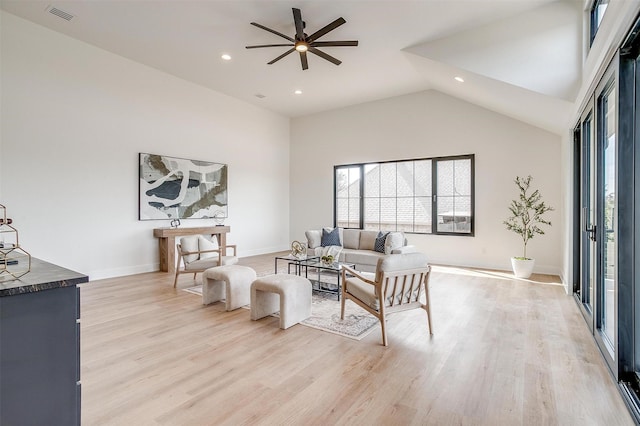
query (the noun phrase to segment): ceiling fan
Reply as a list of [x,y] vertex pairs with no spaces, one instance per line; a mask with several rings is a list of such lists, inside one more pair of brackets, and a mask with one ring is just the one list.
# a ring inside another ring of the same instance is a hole
[[252,25],[277,35],[290,41],[292,43],[284,44],[273,44],[246,46],[247,49],[270,47],[292,47],[287,51],[269,62],[269,66],[295,51],[299,52],[302,68],[304,70],[308,69],[307,51],[337,65],[341,65],[341,61],[332,56],[325,53],[318,49],[318,47],[354,47],[358,45],[358,41],[317,41],[318,39],[346,22],[342,17],[339,18],[309,36],[304,31],[306,24],[302,19],[300,8],[292,8],[296,32],[295,39],[255,22],[251,22]]

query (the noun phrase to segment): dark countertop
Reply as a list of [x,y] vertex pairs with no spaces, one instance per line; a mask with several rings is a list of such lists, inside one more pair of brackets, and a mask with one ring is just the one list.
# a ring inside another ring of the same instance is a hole
[[41,260],[36,258],[31,258],[31,271],[16,280],[4,280],[0,281],[0,297],[10,296],[35,292],[64,287],[73,286],[82,283],[88,282],[88,276],[79,273]]

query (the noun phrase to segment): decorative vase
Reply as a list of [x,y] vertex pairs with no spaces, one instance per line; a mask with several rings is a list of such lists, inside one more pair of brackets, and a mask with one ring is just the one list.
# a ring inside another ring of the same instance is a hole
[[514,274],[517,278],[529,278],[533,272],[535,261],[535,259],[524,259],[513,257],[512,256],[511,261],[512,267]]

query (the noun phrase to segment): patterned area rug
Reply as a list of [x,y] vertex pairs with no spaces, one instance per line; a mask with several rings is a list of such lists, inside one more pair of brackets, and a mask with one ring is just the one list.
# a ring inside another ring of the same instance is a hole
[[[314,292],[312,298],[312,316],[300,323],[303,325],[357,340],[362,339],[375,329],[379,322],[376,318],[361,308],[350,300],[346,300],[345,313],[345,320],[340,320],[340,303],[335,295],[324,293]],[[200,296],[202,295],[202,285],[191,287],[182,290]]]

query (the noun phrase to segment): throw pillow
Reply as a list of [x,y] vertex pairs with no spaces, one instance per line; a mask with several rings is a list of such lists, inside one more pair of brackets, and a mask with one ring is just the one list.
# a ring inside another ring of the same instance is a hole
[[333,246],[342,246],[339,233],[339,228],[335,227],[332,231],[329,232],[325,229],[322,230],[321,245],[322,247]]
[[318,230],[309,230],[305,232],[305,235],[307,239],[308,248],[315,248],[320,246],[321,244],[321,232]]
[[374,250],[381,253],[385,253],[385,242],[389,232],[385,233],[379,232],[377,237],[376,238],[374,246]]
[[[214,250],[218,249],[217,240],[209,240],[200,234],[198,241],[199,251],[203,251]],[[205,259],[219,256],[217,252],[212,252],[208,253],[200,253],[200,259]]]
[[385,254],[391,254],[394,249],[398,249],[404,245],[404,236],[402,232],[390,232],[387,236],[384,245],[384,250]]
[[182,252],[188,252],[196,254],[183,255],[183,259],[186,264],[199,259],[198,250],[199,252],[198,241],[198,235],[193,235],[191,236],[187,236],[180,238],[180,244]]

